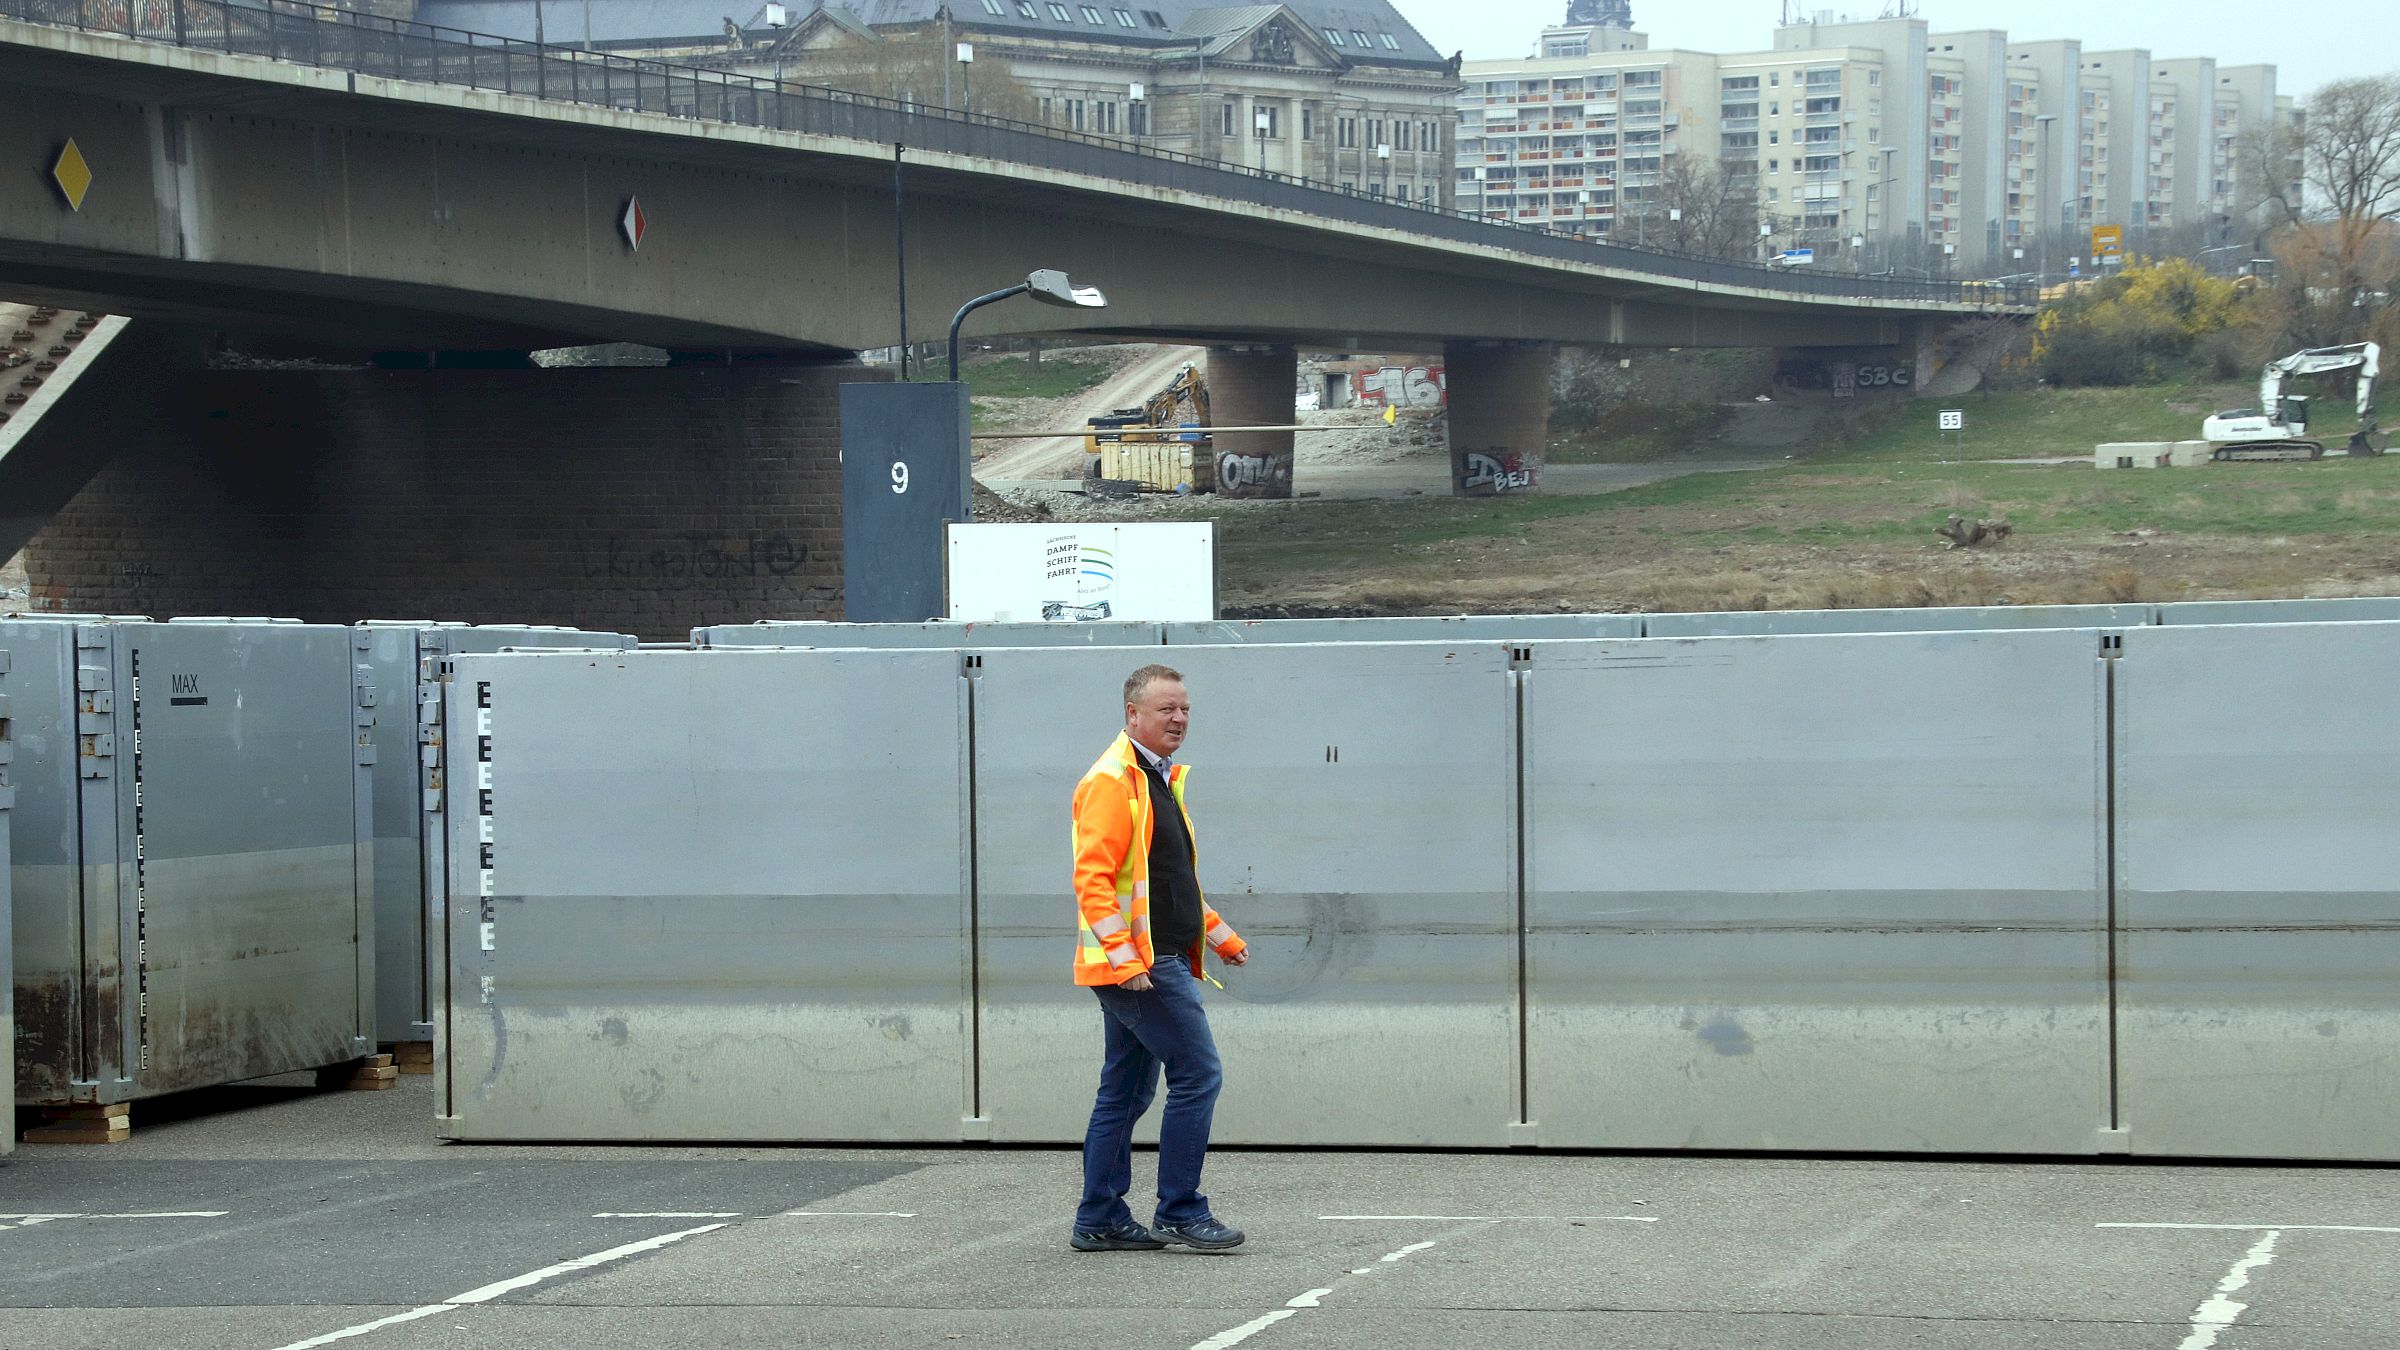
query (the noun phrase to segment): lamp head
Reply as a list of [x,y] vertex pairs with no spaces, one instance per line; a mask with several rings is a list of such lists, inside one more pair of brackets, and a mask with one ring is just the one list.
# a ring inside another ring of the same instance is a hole
[[1043,269],[1030,273],[1026,282],[1028,293],[1036,300],[1063,307],[1102,308],[1108,304],[1104,294],[1096,287],[1074,285],[1063,270]]

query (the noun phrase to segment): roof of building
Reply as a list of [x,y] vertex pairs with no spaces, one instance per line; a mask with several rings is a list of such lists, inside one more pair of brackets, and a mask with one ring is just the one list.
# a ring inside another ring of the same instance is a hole
[[[1048,36],[1149,47],[1209,42],[1221,49],[1286,8],[1316,36],[1355,65],[1441,65],[1445,60],[1387,0],[1284,0],[1284,4],[1229,7],[1186,0],[946,0],[957,29]],[[553,43],[614,45],[722,40],[728,22],[754,33],[765,24],[760,0],[417,0],[418,22],[526,40],[534,36],[538,9],[545,38]],[[851,18],[873,28],[936,22],[945,0],[854,0],[847,6],[825,5],[829,18]],[[794,21],[820,7],[809,0],[785,0]],[[1337,44],[1326,37],[1329,30],[1343,35]]]

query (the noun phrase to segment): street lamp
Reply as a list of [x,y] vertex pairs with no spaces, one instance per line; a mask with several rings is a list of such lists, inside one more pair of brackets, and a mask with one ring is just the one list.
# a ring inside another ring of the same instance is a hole
[[1134,81],[1128,85],[1128,105],[1126,130],[1131,137],[1138,140],[1147,133],[1146,102],[1146,84]]
[[949,330],[949,378],[952,383],[958,382],[960,329],[968,315],[979,308],[1022,294],[1029,294],[1043,303],[1070,308],[1106,308],[1107,300],[1097,287],[1074,285],[1064,271],[1045,269],[1032,272],[1024,282],[972,299],[957,311]]
[[[2059,119],[2057,114],[2037,114],[2035,119],[2040,128],[2041,164],[2042,176],[2058,194],[2063,206],[2065,199],[2066,182],[2059,172],[2060,166],[2053,160],[2052,137],[2052,125]],[[2047,269],[2048,251],[2045,247],[2036,269],[2046,275]],[[2037,206],[2037,222],[2048,213]],[[2047,225],[2045,221],[2042,232],[2047,233]]]
[[971,72],[974,59],[973,43],[961,41],[956,44],[955,55],[960,68],[963,110],[968,114],[972,114]]

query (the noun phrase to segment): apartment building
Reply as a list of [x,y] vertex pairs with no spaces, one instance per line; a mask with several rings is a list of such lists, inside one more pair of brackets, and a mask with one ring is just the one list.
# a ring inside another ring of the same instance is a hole
[[1545,29],[1534,58],[1466,63],[1461,72],[1456,199],[1461,210],[1636,243],[1653,224],[1644,199],[1677,156],[1712,156],[1735,180],[1755,186],[1766,252],[1807,247],[1818,265],[1997,274],[2053,268],[2098,224],[2122,225],[2135,249],[2163,231],[2194,229],[2220,240],[2240,232],[2242,141],[2289,112],[2269,65],[2221,66],[2211,57],[2155,60],[2148,50],[2087,51],[2074,39],[2015,43],[2000,29],[1934,33],[1917,17],[1789,23],[1775,30],[1770,50],[1738,53],[1651,50],[1620,4],[1608,22]]

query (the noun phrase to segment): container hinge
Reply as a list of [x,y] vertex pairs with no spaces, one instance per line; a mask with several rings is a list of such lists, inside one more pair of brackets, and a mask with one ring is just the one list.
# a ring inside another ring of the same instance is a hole
[[1533,646],[1512,644],[1508,648],[1510,670],[1521,670],[1530,668],[1533,661]]
[[2122,633],[2104,633],[2100,635],[2099,642],[2100,654],[2103,659],[2119,659],[2122,655],[2124,638]]

